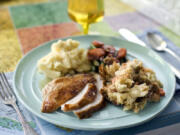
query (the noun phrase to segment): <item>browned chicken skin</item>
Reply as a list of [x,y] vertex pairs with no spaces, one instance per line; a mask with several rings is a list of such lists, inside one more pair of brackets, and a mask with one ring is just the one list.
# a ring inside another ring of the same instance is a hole
[[95,77],[94,79],[93,74],[80,74],[76,75],[68,77],[62,77],[54,80],[50,82],[44,87],[43,92],[43,99],[41,111],[47,113],[52,112],[56,110],[63,104],[67,101],[71,99],[77,95],[85,86],[88,83],[92,83],[96,82]]

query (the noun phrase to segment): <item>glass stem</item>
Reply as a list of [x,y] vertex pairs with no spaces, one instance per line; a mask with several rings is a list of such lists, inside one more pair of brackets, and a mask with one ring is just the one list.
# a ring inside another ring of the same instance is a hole
[[89,26],[89,24],[87,23],[83,24],[82,23],[83,30],[83,32],[86,36],[88,34]]

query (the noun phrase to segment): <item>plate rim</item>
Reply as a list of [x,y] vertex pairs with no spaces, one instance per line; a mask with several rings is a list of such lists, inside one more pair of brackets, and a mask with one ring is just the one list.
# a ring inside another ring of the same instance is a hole
[[[171,69],[165,60],[156,53],[156,52],[149,48],[144,47],[138,44],[130,42],[119,37],[112,36],[100,35],[84,35],[80,36],[71,36],[62,38],[58,38],[45,42],[41,44],[37,47],[34,48],[22,57],[21,59],[18,63],[14,72],[13,79],[13,89],[15,94],[17,98],[25,108],[27,108],[29,111],[37,116],[42,119],[53,124],[63,126],[68,128],[84,130],[106,130],[119,129],[131,127],[140,125],[150,120],[151,120],[162,112],[169,104],[172,99],[175,92],[175,84],[176,84],[175,80],[175,76]],[[44,116],[39,113],[35,111],[29,106],[25,102],[18,93],[18,89],[16,87],[16,78],[18,69],[25,58],[27,57],[36,50],[40,48],[45,45],[57,40],[62,40],[70,38],[77,38],[75,37],[79,38],[88,37],[98,37],[109,38],[113,38],[119,40],[119,39],[129,43],[132,44],[138,45],[141,49],[142,48],[146,49],[152,52],[159,57],[168,68],[170,72],[169,72],[172,76],[173,74],[173,80],[171,81],[175,82],[171,85],[173,85],[172,93],[171,96],[166,105],[154,114],[152,115],[148,118],[137,123],[133,123],[128,125],[120,126],[120,127],[117,125],[107,128],[106,126],[105,128],[96,126],[97,127],[84,127],[73,125],[66,124],[62,122],[61,123],[57,122],[52,119],[52,120],[47,118],[47,116]]]

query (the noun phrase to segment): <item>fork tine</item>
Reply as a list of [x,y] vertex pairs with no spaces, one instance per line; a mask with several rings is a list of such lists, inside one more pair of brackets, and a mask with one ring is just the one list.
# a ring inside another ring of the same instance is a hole
[[0,81],[0,89],[1,87],[0,92],[2,97],[4,97],[4,99],[7,98],[7,94],[4,90],[2,83],[2,81]]
[[0,99],[4,100],[3,99],[3,98],[1,94],[1,91],[0,94]]
[[13,94],[11,90],[11,86],[10,86],[6,77],[4,73],[0,73],[0,77],[2,81],[2,82],[4,85],[4,89],[6,89],[7,94],[10,94],[8,95],[13,96]]
[[3,100],[4,98],[3,94],[2,96],[1,87],[0,90],[0,100]]
[[2,87],[1,86],[1,81],[0,84],[0,97],[2,100],[4,96],[2,92],[1,91]]
[[6,83],[6,85],[9,89],[12,95],[13,95],[12,89],[9,83],[5,74],[3,72],[2,74]]

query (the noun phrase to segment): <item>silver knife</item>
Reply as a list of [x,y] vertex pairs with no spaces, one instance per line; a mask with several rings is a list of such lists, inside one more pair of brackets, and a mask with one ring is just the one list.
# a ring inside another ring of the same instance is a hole
[[[141,40],[133,33],[129,30],[124,28],[120,28],[122,29],[119,29],[119,33],[122,37],[131,42],[138,44],[142,46],[147,47],[146,43],[145,43]],[[167,63],[170,67],[171,69],[178,78],[180,78],[180,71],[175,67],[171,64],[167,62]]]

